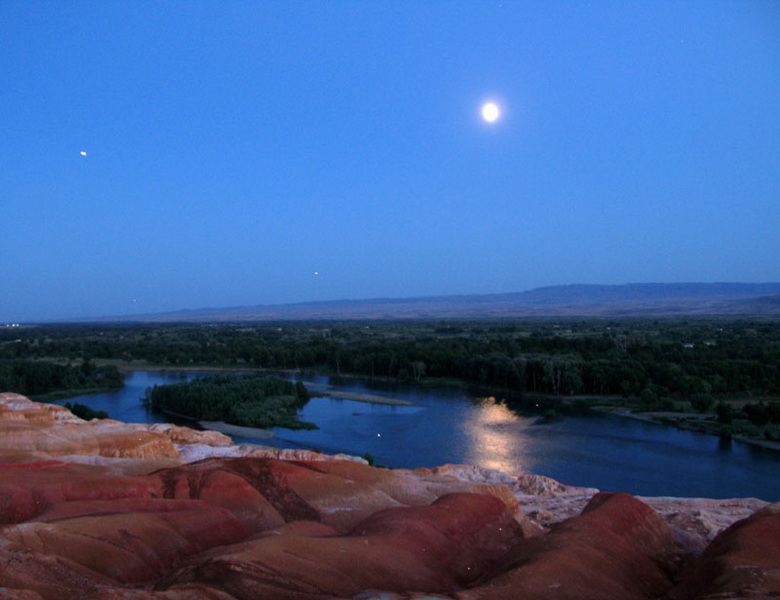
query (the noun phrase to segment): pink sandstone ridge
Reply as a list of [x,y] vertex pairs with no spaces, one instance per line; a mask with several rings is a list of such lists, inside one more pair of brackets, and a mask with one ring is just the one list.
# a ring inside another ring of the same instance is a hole
[[21,395],[0,393],[0,600],[202,600],[507,600],[512,599],[613,600],[702,600],[780,597],[780,506],[749,498],[724,500],[638,497],[570,486],[526,472],[510,474],[464,465],[447,465],[433,469],[391,470],[371,467],[359,458],[233,444],[225,435],[169,425],[128,424],[110,420],[83,421],[61,407],[36,403]]

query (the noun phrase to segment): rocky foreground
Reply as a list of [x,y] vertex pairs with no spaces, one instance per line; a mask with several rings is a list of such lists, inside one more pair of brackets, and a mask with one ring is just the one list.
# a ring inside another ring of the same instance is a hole
[[17,394],[0,394],[0,600],[75,599],[181,600],[344,599],[368,600],[443,599],[472,600],[547,599],[723,599],[780,597],[780,506],[753,499],[726,500],[647,498],[567,486],[526,472],[512,475],[461,465],[411,471],[376,469],[353,458],[235,445],[224,435],[168,425],[127,424],[109,420],[83,421],[61,407],[35,403]]

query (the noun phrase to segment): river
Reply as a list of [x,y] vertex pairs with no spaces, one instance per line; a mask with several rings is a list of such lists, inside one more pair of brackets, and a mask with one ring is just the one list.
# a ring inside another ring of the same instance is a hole
[[[378,465],[407,468],[428,467],[452,463],[464,463],[511,472],[527,470],[576,486],[594,487],[606,491],[625,491],[636,495],[721,498],[754,497],[769,501],[780,501],[780,452],[737,442],[725,444],[717,437],[609,415],[570,416],[548,423],[533,414],[534,405],[494,401],[455,387],[408,386],[357,379],[336,379],[323,376],[302,376],[303,380],[324,388],[390,396],[411,401],[415,406],[393,406],[327,398],[313,398],[301,412],[301,419],[317,424],[320,429],[308,432],[275,428],[276,439],[258,441],[234,436],[234,441],[315,449],[331,454],[372,455]],[[67,399],[109,412],[110,417],[127,422],[164,422],[172,419],[152,412],[141,403],[146,387],[185,380],[204,373],[139,371],[128,373],[124,387],[119,391]]]

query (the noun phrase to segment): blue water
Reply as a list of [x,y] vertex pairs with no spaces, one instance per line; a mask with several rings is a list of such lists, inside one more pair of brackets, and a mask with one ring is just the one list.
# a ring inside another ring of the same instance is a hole
[[[372,454],[377,464],[392,467],[436,466],[451,463],[465,463],[512,472],[527,470],[554,478],[568,484],[641,495],[726,498],[731,497],[756,497],[769,501],[780,501],[780,453],[737,442],[725,445],[716,437],[613,416],[571,416],[546,424],[516,405],[486,399],[460,388],[402,386],[352,379],[334,381],[324,376],[304,376],[300,379],[322,386],[335,385],[327,389],[364,392],[414,401],[415,406],[390,406],[327,398],[313,398],[302,411],[301,419],[315,423],[321,428],[310,432],[275,428],[277,439],[258,442],[268,445],[317,449],[327,453]],[[70,399],[107,412],[113,418],[128,422],[170,422],[170,418],[152,413],[141,404],[146,386],[183,381],[199,374],[164,372],[131,372],[123,389],[116,392],[84,396]],[[255,441],[236,437],[237,442]]]

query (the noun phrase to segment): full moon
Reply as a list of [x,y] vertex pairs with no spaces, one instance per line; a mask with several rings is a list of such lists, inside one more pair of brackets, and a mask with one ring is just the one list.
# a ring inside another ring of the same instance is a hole
[[500,115],[500,111],[498,105],[492,102],[486,102],[482,107],[481,111],[483,119],[488,122],[494,122],[498,119]]

